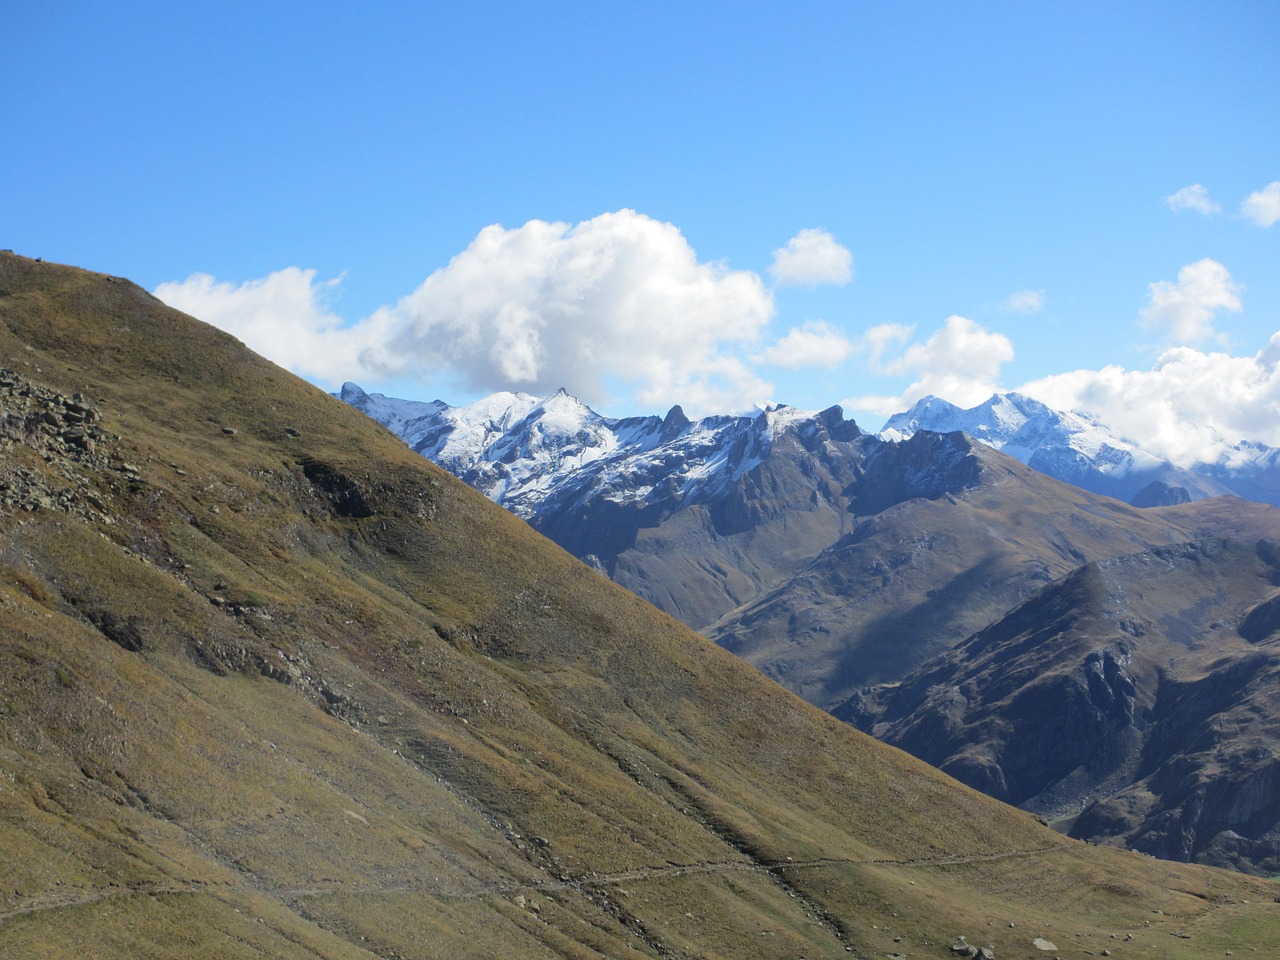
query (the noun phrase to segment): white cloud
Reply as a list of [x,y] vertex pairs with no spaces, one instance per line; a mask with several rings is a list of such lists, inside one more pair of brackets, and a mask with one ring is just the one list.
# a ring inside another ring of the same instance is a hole
[[368,374],[370,370],[358,364],[358,355],[377,342],[385,331],[382,325],[370,322],[344,328],[342,319],[326,310],[325,299],[341,278],[316,283],[316,271],[290,267],[236,286],[199,272],[180,282],[161,283],[153,293],[167,304],[233,334],[252,349],[302,376],[333,386],[347,379]]
[[1166,351],[1151,370],[1126,370],[1118,366],[1058,374],[1020,386],[1017,390],[1058,408],[1091,413],[1117,433],[1153,453],[1183,466],[1232,458],[1231,445],[1245,439],[1280,447],[1280,332],[1256,355],[1243,357],[1180,346]]
[[1027,315],[1039,312],[1045,308],[1046,302],[1044,291],[1036,290],[1021,290],[1013,293],[1002,302],[1002,308],[1007,312]]
[[1273,181],[1261,190],[1251,193],[1241,204],[1240,215],[1263,227],[1270,227],[1280,221],[1280,181]]
[[883,372],[883,357],[890,348],[897,344],[905,343],[914,331],[914,327],[910,325],[890,323],[875,326],[866,331],[860,339],[857,347],[859,351],[868,354],[871,367],[878,372]]
[[1199,183],[1194,183],[1179,190],[1166,198],[1166,202],[1170,209],[1176,212],[1189,210],[1205,215],[1212,215],[1218,213],[1222,207],[1209,197],[1207,189]]
[[773,298],[759,274],[701,262],[677,228],[625,209],[573,225],[534,220],[512,230],[495,225],[483,229],[471,244],[399,302],[350,325],[325,309],[325,295],[338,281],[316,283],[315,271],[289,268],[238,286],[201,274],[156,288],[157,297],[230,332],[267,357],[332,389],[346,379],[429,380],[440,375],[470,390],[520,389],[547,395],[563,385],[589,403],[608,402],[605,384],[626,383],[634,403],[651,408],[680,402],[691,414],[745,410],[770,400],[772,389],[736,352],[753,345],[774,313]]
[[623,209],[574,225],[533,220],[518,228],[487,227],[446,266],[434,272],[417,290],[375,315],[396,331],[383,349],[366,351],[361,360],[397,377],[448,371],[472,388],[486,390],[514,388],[545,394],[563,385],[589,403],[606,401],[605,376],[629,383],[635,400],[648,407],[679,402],[691,409],[743,410],[768,399],[772,388],[735,357],[734,349],[754,341],[773,314],[773,299],[758,274],[700,261],[676,226]]
[[852,343],[832,325],[822,320],[811,320],[792,330],[758,357],[757,361],[790,369],[798,369],[806,367],[834,367],[849,357],[854,348]]
[[853,278],[852,253],[840,244],[831,233],[821,229],[806,228],[801,230],[787,242],[786,246],[774,251],[774,259],[769,271],[780,285],[815,286],[819,284],[847,284]]
[[1239,312],[1242,308],[1239,295],[1243,287],[1233,281],[1226,267],[1216,261],[1206,258],[1180,268],[1177,282],[1159,281],[1149,285],[1149,302],[1141,311],[1143,327],[1163,331],[1172,341],[1184,343],[1202,342],[1215,334],[1213,323],[1216,313],[1221,310]]
[[963,407],[978,405],[998,390],[997,379],[1001,365],[1015,358],[1012,343],[1006,336],[989,331],[965,317],[953,315],[928,340],[911,343],[897,356],[886,360],[884,356],[894,342],[902,343],[909,334],[909,329],[896,324],[877,327],[868,332],[864,344],[871,356],[872,366],[877,372],[915,378],[906,390],[895,396],[871,395],[855,397],[842,401],[846,406],[888,415],[906,409],[926,395],[934,394]]

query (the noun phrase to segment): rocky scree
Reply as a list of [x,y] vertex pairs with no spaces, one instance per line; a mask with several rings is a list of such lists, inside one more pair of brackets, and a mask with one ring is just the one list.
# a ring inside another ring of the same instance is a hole
[[0,510],[11,515],[20,511],[54,510],[109,524],[113,522],[98,491],[98,480],[108,471],[119,472],[132,487],[146,485],[137,468],[121,460],[113,448],[119,437],[103,429],[99,409],[79,394],[67,396],[33,383],[13,371],[0,368],[0,459]]

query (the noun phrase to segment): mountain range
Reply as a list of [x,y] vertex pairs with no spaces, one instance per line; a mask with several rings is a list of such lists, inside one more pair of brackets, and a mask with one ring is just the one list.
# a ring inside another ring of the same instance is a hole
[[837,957],[978,955],[1033,957],[1051,952],[1177,958],[1280,948],[1280,913],[1270,881],[1076,842],[808,705],[745,664],[613,584],[346,406],[122,279],[0,252],[0,957],[243,957],[411,960],[444,957]]
[[976,407],[963,409],[932,395],[918,401],[910,410],[890,417],[879,434],[886,439],[904,439],[919,430],[948,433],[959,430],[1057,479],[1140,506],[1158,506],[1229,494],[1280,506],[1280,451],[1255,442],[1238,442],[1223,453],[1188,467],[1180,467],[1111,432],[1094,418],[1078,413],[1055,410],[1032,398],[1012,392],[995,395]]
[[609,577],[695,628],[706,627],[783,576],[795,571],[852,524],[843,491],[852,482],[867,439],[835,408],[815,416],[779,406],[754,416],[722,416],[691,422],[677,406],[664,417],[613,419],[600,416],[563,391],[542,400],[521,394],[498,394],[464,407],[391,400],[347,383],[339,397],[390,428],[420,454],[440,464]]
[[[1280,746],[1262,725],[1225,724],[1225,708],[1205,707],[1207,730],[1170,724],[1170,692],[1214,674],[1222,697],[1261,709],[1270,702],[1269,676],[1231,666],[1241,656],[1258,657],[1268,641],[1240,641],[1240,627],[1277,592],[1270,580],[1233,558],[1280,539],[1280,510],[1232,495],[1204,499],[1219,487],[1117,441],[1083,418],[1060,415],[1024,398],[998,398],[968,413],[936,401],[892,421],[880,435],[864,433],[837,408],[810,414],[779,406],[748,416],[690,421],[677,406],[667,416],[618,420],[601,417],[563,392],[546,399],[501,394],[467,408],[389,400],[347,384],[340,395],[612,579],[697,629],[813,703],[938,765],[967,783],[1039,813],[1075,834],[1173,856],[1273,873],[1280,802],[1258,791]],[[1097,630],[1084,641],[1068,628],[1096,615],[1096,596],[1063,587],[1101,564],[1136,563],[1164,549],[1201,557],[1199,573],[1139,604],[1135,593],[1108,592],[1105,624],[1142,624],[1148,670],[1129,674],[1136,719],[1127,727],[1109,722],[1109,705],[1092,700],[1094,669],[1133,635]],[[1056,478],[1027,464],[1078,466],[1072,476],[1168,505],[1140,508]],[[1041,649],[1015,669],[1012,660],[1028,639],[1007,647],[980,640],[1018,614]],[[1028,728],[1022,769],[1004,769],[1005,742],[990,731]],[[1050,729],[1078,748],[1052,761],[1034,747]],[[967,413],[973,432],[937,432],[920,425]],[[1168,787],[1169,763],[1205,788]],[[992,649],[979,680],[968,676],[975,650]],[[1017,704],[1038,704],[1040,726],[1030,725]],[[1013,672],[992,690],[982,686],[1001,670]],[[1062,681],[1045,687],[1041,670]]]

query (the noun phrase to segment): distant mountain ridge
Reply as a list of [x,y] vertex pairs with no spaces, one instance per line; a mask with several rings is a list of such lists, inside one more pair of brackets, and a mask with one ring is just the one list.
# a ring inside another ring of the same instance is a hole
[[463,407],[390,400],[347,383],[339,396],[398,432],[415,447],[612,579],[707,635],[819,706],[831,708],[868,683],[893,680],[981,628],[1046,584],[1084,563],[1202,536],[1240,536],[1273,523],[1250,506],[1169,514],[1126,508],[1089,487],[1120,494],[1146,491],[1151,506],[1167,506],[1224,492],[1225,488],[1181,470],[1109,435],[1096,423],[1015,394],[998,396],[970,411],[933,398],[891,421],[879,435],[865,433],[836,406],[817,413],[772,406],[753,416],[715,416],[692,422],[677,406],[664,417],[604,418],[562,390],[542,401],[525,394],[497,394]]
[[[1067,610],[1062,629],[1028,633],[1042,646],[1033,660],[1070,677],[1054,686],[1016,685],[1040,673],[1020,668],[1017,647],[992,646],[986,677],[1004,676],[1010,699],[966,690],[963,702],[947,692],[947,666],[988,635],[1003,636],[1021,611],[1051,627],[1053,610],[1087,596],[1054,586],[1089,581],[1091,569],[1127,569],[1125,557],[1174,557],[1205,538],[1244,547],[1194,552],[1203,570],[1157,601],[1141,603],[1142,586],[1109,592],[1107,623],[1137,624],[1152,637],[1165,631],[1159,603],[1180,623],[1178,602],[1213,613],[1194,629],[1271,637],[1266,581],[1241,560],[1259,539],[1280,543],[1280,509],[1221,493],[1216,481],[1183,471],[1111,436],[1096,423],[1014,395],[1002,395],[969,412],[935,399],[892,421],[880,436],[863,432],[836,407],[816,413],[775,406],[753,416],[689,419],[678,406],[665,417],[605,419],[563,391],[545,399],[504,393],[461,408],[389,400],[347,384],[342,395],[577,556],[806,699],[953,772],[972,785],[1060,820],[1086,837],[1135,845],[1161,855],[1269,871],[1280,862],[1280,806],[1249,801],[1252,782],[1270,776],[1267,755],[1227,733],[1207,746],[1188,725],[1123,724],[1106,712],[1132,678],[1136,697],[1175,716],[1176,691],[1194,675],[1169,663],[1145,674],[1106,659],[1115,639],[1104,633],[1079,661],[1073,622],[1091,609]],[[1013,707],[1042,703],[1038,729],[1114,763],[1036,749],[1038,733],[1000,765],[973,758],[1003,754],[996,732],[1028,723]],[[1280,717],[1280,702],[1248,672],[1207,664],[1218,700],[1240,699]],[[1165,783],[1184,751],[1205,789],[1175,789]],[[1145,510],[1084,488],[1089,482],[1149,504]],[[1280,742],[1266,722],[1248,728],[1250,741]],[[1266,450],[1256,449],[1256,478],[1267,484]],[[1234,606],[1218,604],[1215,582],[1241,599]],[[1189,667],[1191,657],[1150,648]],[[1078,486],[1050,476],[1050,470],[1082,481]],[[1248,825],[1231,819],[1248,806]],[[1236,716],[1213,708],[1205,718]],[[913,738],[920,729],[948,734]]]
[[1140,506],[1156,506],[1229,494],[1280,506],[1280,451],[1252,442],[1238,443],[1228,461],[1181,468],[1114,434],[1096,419],[1077,413],[1055,410],[1032,398],[1014,392],[995,395],[975,407],[964,409],[932,395],[921,399],[909,410],[889,418],[879,435],[890,440],[905,439],[921,429],[944,433],[959,430],[1057,479]]
[[[677,405],[665,417],[605,418],[563,391],[541,400],[522,394],[498,394],[464,407],[390,400],[347,383],[339,396],[402,436],[414,449],[445,467],[608,576],[692,626],[705,627],[805,563],[853,526],[848,496],[866,447],[883,443],[864,434],[836,406],[815,414],[780,405],[751,416],[720,416],[691,421]],[[681,542],[680,550],[671,550],[669,537]]]
[[425,402],[398,400],[367,393],[354,383],[345,383],[338,397],[384,424],[418,452],[449,469],[490,498],[525,519],[536,517],[552,499],[563,499],[582,487],[604,488],[610,500],[620,503],[650,502],[656,499],[706,496],[711,489],[736,480],[761,461],[773,439],[790,428],[811,421],[845,425],[838,432],[851,439],[860,433],[836,406],[820,413],[802,412],[783,405],[770,407],[755,416],[714,416],[692,422],[677,405],[664,417],[606,418],[563,390],[542,400],[524,393],[497,393],[468,405],[451,407],[441,401]]
[[[727,451],[746,424],[759,416],[714,416],[691,422],[677,405],[663,419],[655,416],[614,419],[601,416],[563,390],[543,400],[524,393],[499,392],[457,408],[439,400],[424,402],[389,398],[347,382],[338,395],[389,428],[421,454],[442,465],[527,520],[534,516],[552,493],[590,463],[595,482],[609,473],[615,497],[647,495],[649,491],[626,493],[624,461],[668,447],[634,476],[649,474],[655,462],[671,463],[671,443],[679,438],[702,459],[701,469],[680,478],[681,490],[713,480],[718,465],[712,450]],[[1231,494],[1280,507],[1280,449],[1244,440],[1218,461],[1182,468],[1115,434],[1095,418],[1076,412],[1057,410],[1024,394],[999,392],[975,407],[963,408],[932,395],[888,419],[876,436],[889,442],[904,440],[922,430],[940,433],[960,431],[1056,479],[1139,506],[1158,506]],[[834,406],[817,414],[777,404],[761,412],[773,423],[772,431],[819,416],[847,423],[846,432],[863,433]]]

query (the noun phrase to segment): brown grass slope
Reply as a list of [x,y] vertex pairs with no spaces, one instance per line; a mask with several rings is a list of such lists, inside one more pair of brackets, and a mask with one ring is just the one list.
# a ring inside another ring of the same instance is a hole
[[1136,957],[1219,955],[1226,948],[1280,946],[1275,887],[1263,881],[1081,845],[810,708],[724,652],[590,571],[350,409],[253,355],[232,338],[165,308],[139,288],[113,278],[0,253],[0,608],[0,957],[727,957],[942,956],[955,934],[994,943],[1001,958],[1039,955],[1029,940],[1041,932],[1062,947]]

